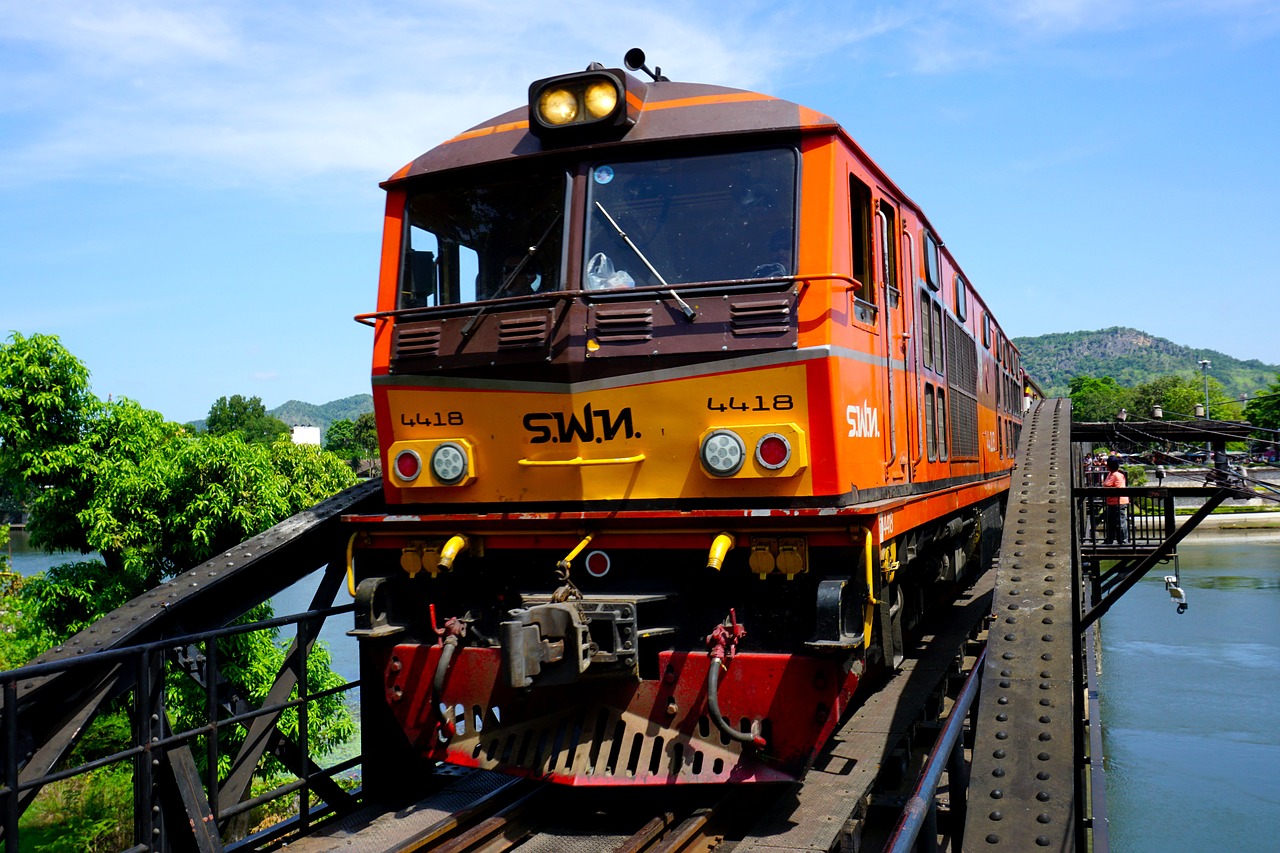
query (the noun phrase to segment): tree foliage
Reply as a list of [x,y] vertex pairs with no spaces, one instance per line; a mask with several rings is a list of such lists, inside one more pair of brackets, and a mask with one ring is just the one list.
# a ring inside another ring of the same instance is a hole
[[[1133,389],[1133,411],[1143,417],[1151,417],[1154,405],[1162,406],[1164,419],[1183,420],[1194,418],[1195,406],[1205,404],[1204,382],[1200,379],[1177,375],[1166,375],[1141,384]],[[1211,376],[1208,380],[1209,396],[1209,407],[1206,414],[1209,418],[1227,420],[1239,417],[1239,410],[1231,399],[1226,396],[1220,383]]]
[[[1122,408],[1139,419],[1152,418],[1154,406],[1160,406],[1165,420],[1184,420],[1194,418],[1195,406],[1205,404],[1203,379],[1173,374],[1155,378],[1132,387],[1124,387],[1112,376],[1078,376],[1070,381],[1073,419],[1078,422],[1097,422],[1114,420]],[[1208,417],[1223,420],[1237,419],[1241,414],[1236,402],[1227,397],[1220,383],[1211,376],[1208,380],[1209,396]]]
[[49,455],[61,447],[78,440],[85,420],[91,417],[97,403],[89,389],[89,370],[63,347],[56,336],[37,334],[27,338],[14,331],[6,343],[0,345],[0,486],[22,498],[29,490],[56,484],[56,475],[49,470]]
[[343,419],[331,423],[325,433],[324,449],[349,461],[357,458],[355,446],[355,424],[352,420]]
[[260,398],[256,396],[246,398],[238,394],[230,397],[221,397],[212,405],[206,420],[206,432],[217,437],[237,431],[247,443],[268,443],[278,440],[282,435],[290,432],[289,427],[282,421],[268,414]]
[[1119,385],[1113,377],[1107,376],[1101,377],[1079,376],[1072,379],[1070,385],[1070,395],[1072,402],[1072,419],[1078,422],[1098,422],[1114,420],[1121,409],[1127,409],[1133,406],[1133,390]]
[[[1262,429],[1280,431],[1280,374],[1277,374],[1276,381],[1262,391],[1247,403],[1244,412],[1244,417],[1253,425]],[[1266,437],[1274,441],[1277,436],[1273,434]]]
[[28,527],[32,545],[51,551],[77,551],[84,554],[97,549],[111,568],[119,569],[119,555],[109,547],[103,550],[93,536],[94,516],[102,496],[112,488],[112,479],[128,472],[149,458],[172,452],[184,435],[183,428],[166,422],[159,413],[145,409],[127,398],[109,403],[94,401],[82,423],[78,438],[47,448],[40,471],[27,470],[27,476],[35,488],[30,501]]
[[[195,434],[128,399],[103,404],[88,391],[88,371],[51,336],[15,336],[0,348],[0,473],[28,496],[31,544],[53,551],[96,552],[101,557],[63,564],[0,593],[0,666],[16,666],[158,584],[352,484],[356,478],[342,460],[317,448],[262,440],[274,427],[258,429],[261,404],[258,398],[222,400],[210,414],[226,415],[217,434]],[[220,644],[222,671],[254,698],[263,698],[285,655],[276,631],[244,635]],[[349,736],[353,726],[337,695],[312,705],[311,746],[323,748]],[[186,686],[173,686],[170,707],[176,721],[202,719],[205,698]],[[310,657],[309,678],[313,691],[339,685],[343,680],[329,670],[327,653],[317,648]],[[261,619],[271,614],[266,603],[250,616]]]
[[352,463],[378,458],[379,449],[375,418],[373,412],[365,412],[353,420],[339,420],[330,425],[325,438],[325,449]]

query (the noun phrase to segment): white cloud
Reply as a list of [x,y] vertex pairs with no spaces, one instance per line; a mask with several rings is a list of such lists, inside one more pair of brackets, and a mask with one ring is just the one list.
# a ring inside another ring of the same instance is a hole
[[583,0],[517,12],[505,3],[474,1],[426,8],[328,3],[271,5],[229,2],[209,6],[147,0],[103,6],[54,1],[0,7],[0,53],[24,58],[0,59],[0,115],[13,129],[0,144],[0,185],[107,171],[161,179],[278,181],[347,169],[382,178],[418,154],[467,127],[518,104],[529,81],[584,66],[592,60],[618,66],[626,49],[641,44],[649,53],[649,63],[676,78],[761,89],[783,70],[892,28],[892,17],[873,11],[867,24],[857,24],[847,15],[815,15],[807,5],[746,3],[728,12],[708,7],[668,13],[648,7],[605,8]]
[[238,45],[232,29],[219,10],[204,5],[176,4],[162,0],[137,0],[131,3],[88,3],[63,0],[43,0],[39,3],[6,3],[0,6],[0,22],[8,40],[43,46],[69,63],[104,71],[132,68],[137,69],[167,64],[176,60],[223,61],[235,55]]
[[[777,91],[788,74],[829,75],[874,58],[888,74],[910,55],[915,72],[937,74],[1011,61],[1054,41],[1101,28],[1150,25],[1154,12],[1133,0],[944,0],[905,9],[898,4],[784,3],[695,4],[670,13],[649,5],[608,7],[582,0],[516,10],[503,1],[469,0],[453,3],[351,4],[334,0],[264,4],[242,0],[195,4],[166,0],[122,0],[110,4],[60,0],[0,0],[0,186],[105,172],[154,180],[285,183],[344,171],[381,179],[421,152],[465,128],[516,105],[530,80],[600,61],[613,66],[631,46],[644,46],[650,61],[674,78]],[[1164,0],[1151,5],[1164,15],[1208,16],[1208,0]],[[1260,0],[1225,0],[1235,18],[1261,15],[1271,7]]]

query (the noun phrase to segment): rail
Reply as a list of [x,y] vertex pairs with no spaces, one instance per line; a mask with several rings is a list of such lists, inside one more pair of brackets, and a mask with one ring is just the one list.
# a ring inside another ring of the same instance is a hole
[[[967,798],[967,769],[962,736],[967,717],[977,695],[986,653],[985,647],[975,662],[951,710],[946,723],[931,751],[901,818],[883,850],[892,853],[904,853],[918,848],[929,853],[937,850],[937,792],[944,768],[950,772],[952,807],[964,804]],[[954,821],[949,835],[953,846],[963,835],[964,820],[960,818]],[[915,846],[922,832],[926,833],[920,848]]]

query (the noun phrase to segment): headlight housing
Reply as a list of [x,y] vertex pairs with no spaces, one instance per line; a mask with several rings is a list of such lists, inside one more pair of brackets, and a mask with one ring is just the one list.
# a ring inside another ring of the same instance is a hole
[[618,69],[593,68],[585,72],[557,76],[534,82],[529,89],[529,130],[547,145],[615,138],[624,133],[635,123],[639,106],[643,102],[645,85]]
[[445,442],[436,446],[430,456],[430,466],[433,477],[443,485],[454,485],[465,479],[468,473],[468,456],[464,447],[454,442]]
[[792,451],[790,443],[785,436],[777,432],[770,432],[761,437],[755,446],[755,456],[756,462],[766,469],[775,470],[784,468],[792,458]]
[[407,482],[413,482],[420,475],[422,468],[421,458],[417,452],[411,449],[405,449],[399,451],[394,458],[394,467],[397,477]]
[[740,470],[746,458],[745,444],[735,432],[725,429],[718,429],[707,435],[701,443],[700,456],[704,468],[710,473],[719,477],[731,476]]

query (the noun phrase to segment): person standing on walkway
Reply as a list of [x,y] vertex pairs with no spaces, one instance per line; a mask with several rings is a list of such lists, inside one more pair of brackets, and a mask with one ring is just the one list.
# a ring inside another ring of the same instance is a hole
[[[1105,534],[1105,544],[1117,543],[1126,545],[1127,537],[1127,521],[1126,516],[1129,499],[1126,495],[1106,497]],[[1106,463],[1108,474],[1103,482],[1104,488],[1127,488],[1127,478],[1124,472],[1120,470],[1120,461],[1118,457],[1110,456]]]

